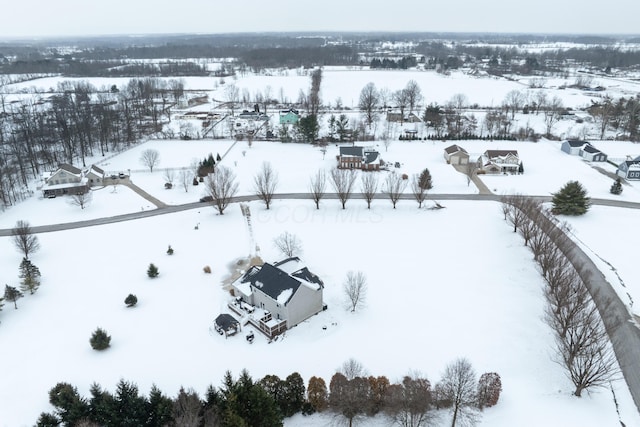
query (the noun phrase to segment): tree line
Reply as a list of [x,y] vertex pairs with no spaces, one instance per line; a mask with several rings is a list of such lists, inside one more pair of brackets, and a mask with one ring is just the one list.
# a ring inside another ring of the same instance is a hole
[[[544,319],[554,335],[556,346],[553,360],[564,368],[567,376],[574,386],[574,395],[580,397],[584,391],[597,387],[606,387],[619,376],[619,368],[610,341],[608,331],[601,317],[606,315],[608,307],[602,307],[598,310],[587,287],[588,275],[581,271],[581,265],[574,265],[567,257],[573,244],[568,236],[569,229],[565,223],[559,223],[550,211],[542,207],[541,202],[529,197],[515,194],[504,196],[502,200],[502,210],[504,217],[522,237],[526,246],[530,249],[545,281],[543,293],[546,302]],[[564,201],[563,206],[571,206],[572,203]],[[575,199],[585,200],[581,195]]]
[[438,417],[450,417],[452,427],[477,420],[482,410],[497,404],[502,390],[501,377],[495,372],[485,373],[478,378],[468,359],[461,358],[447,365],[440,380],[435,386],[422,374],[412,372],[393,384],[387,377],[368,375],[360,363],[351,358],[333,375],[328,385],[322,377],[313,376],[309,379],[307,387],[299,373],[295,372],[283,379],[271,374],[256,381],[244,369],[236,380],[227,370],[220,387],[209,386],[202,398],[195,390],[182,387],[175,398],[170,398],[153,384],[148,396],[141,394],[136,384],[123,380],[118,381],[114,394],[95,383],[90,386],[90,397],[81,396],[74,385],[64,382],[57,383],[49,392],[49,401],[55,411],[40,414],[36,423],[37,427],[72,426],[115,426],[119,427],[162,426],[201,427],[282,427],[284,418],[300,413],[310,415],[316,412],[328,412],[351,425],[356,421],[377,415],[387,417],[390,423],[405,427],[424,427]]

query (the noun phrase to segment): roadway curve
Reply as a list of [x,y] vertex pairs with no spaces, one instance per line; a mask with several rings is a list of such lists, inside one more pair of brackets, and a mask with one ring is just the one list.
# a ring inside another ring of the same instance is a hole
[[[640,358],[636,356],[640,350],[640,330],[631,313],[590,257],[571,239],[572,246],[565,254],[573,265],[582,267],[577,269],[585,282],[606,326],[623,375],[637,408],[640,412]],[[108,224],[139,219],[210,206],[210,202],[197,202],[186,204],[161,207],[157,209],[83,221],[31,227],[34,233],[52,232]],[[429,200],[499,201],[501,196],[490,194],[429,194]],[[602,199],[591,199],[592,204],[596,205],[625,208],[640,209],[640,203]],[[310,193],[281,193],[274,195],[274,199],[286,199],[311,200]],[[233,197],[232,203],[260,200],[254,195]],[[0,229],[0,236],[11,236],[11,229]],[[328,193],[322,198],[329,199],[337,199],[337,194]],[[545,202],[552,198],[546,196],[534,196],[539,200]],[[353,194],[352,199],[363,199],[362,194]],[[405,200],[414,198],[409,194],[404,194],[401,198]],[[376,194],[376,199],[388,198],[383,194]]]

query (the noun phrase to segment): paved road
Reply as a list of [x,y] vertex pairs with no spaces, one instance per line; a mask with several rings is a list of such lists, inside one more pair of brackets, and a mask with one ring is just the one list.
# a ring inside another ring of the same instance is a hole
[[[579,271],[601,313],[604,322],[608,329],[612,344],[623,374],[637,408],[640,410],[640,353],[640,331],[630,312],[601,272],[585,252],[574,242],[571,250],[566,254],[573,264],[582,266]],[[77,222],[31,227],[35,233],[43,233],[122,222],[194,209],[211,207],[209,202],[197,202],[181,205],[160,207],[157,209]],[[429,200],[460,200],[499,201],[501,196],[492,194],[429,194]],[[593,205],[640,209],[640,203],[602,199],[590,199]],[[306,199],[312,204],[311,196],[307,193],[282,193],[274,195],[274,199]],[[234,197],[233,202],[242,202],[258,200],[256,195]],[[11,234],[11,229],[1,229],[0,236],[7,236]],[[324,196],[325,199],[337,199],[337,194],[329,193]],[[550,201],[550,196],[536,196],[535,198],[542,201]],[[413,200],[412,194],[403,194],[402,200]],[[352,199],[363,199],[362,194],[353,194]],[[384,199],[388,197],[383,194],[377,194],[375,199]],[[606,312],[602,311],[606,307]]]

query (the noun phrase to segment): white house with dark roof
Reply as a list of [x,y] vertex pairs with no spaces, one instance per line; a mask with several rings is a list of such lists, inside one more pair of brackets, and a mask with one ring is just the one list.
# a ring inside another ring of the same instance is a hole
[[618,165],[618,170],[617,168],[616,174],[622,178],[629,180],[640,180],[640,156],[633,159],[629,158]]
[[479,158],[477,164],[478,168],[488,174],[509,173],[516,173],[520,168],[521,161],[518,154],[517,150],[487,150]]
[[266,263],[260,266],[253,266],[242,276],[232,283],[232,293],[236,298],[236,302],[247,304],[259,310],[263,315],[252,323],[270,337],[277,335],[318,313],[324,309],[323,296],[324,285],[318,276],[309,271],[298,257],[291,257],[274,264]]
[[607,155],[596,148],[590,144],[586,144],[581,147],[579,154],[583,159],[594,162],[607,162]]
[[83,170],[69,164],[64,163],[59,165],[58,169],[51,173],[43,175],[44,184],[42,185],[43,196],[48,197],[71,194],[70,195],[86,193],[93,186],[99,186],[103,185],[105,172],[94,164]]
[[564,140],[561,145],[561,151],[571,155],[580,155],[580,151],[584,146],[590,144],[586,141],[582,140]]

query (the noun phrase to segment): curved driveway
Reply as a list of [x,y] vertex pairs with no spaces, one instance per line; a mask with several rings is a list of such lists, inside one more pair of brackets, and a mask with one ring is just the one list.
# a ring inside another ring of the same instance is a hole
[[[577,268],[588,288],[606,326],[623,375],[637,408],[640,410],[640,353],[640,330],[631,313],[601,272],[589,257],[572,239],[572,247],[566,255]],[[127,221],[205,207],[211,204],[207,202],[197,202],[186,204],[162,207],[158,209],[70,223],[55,224],[31,227],[35,233],[44,233]],[[462,200],[499,201],[501,196],[490,194],[430,194],[428,200]],[[640,209],[640,203],[601,199],[590,199],[593,205]],[[282,193],[274,195],[274,199],[307,199],[312,203],[310,193]],[[239,202],[259,200],[256,195],[234,197],[232,202]],[[0,236],[11,236],[11,229],[0,229]],[[327,192],[324,199],[337,199],[337,194]],[[533,198],[543,201],[549,201],[550,197],[541,196]],[[411,194],[403,194],[402,200],[413,199]],[[375,199],[384,199],[388,197],[383,194],[377,194]],[[351,198],[356,199],[363,198],[361,194],[353,194]]]

